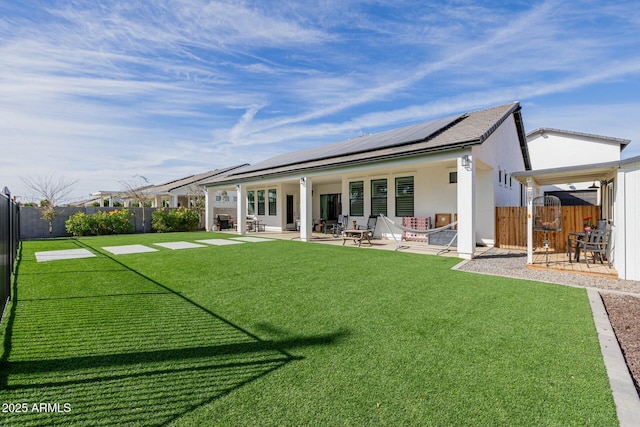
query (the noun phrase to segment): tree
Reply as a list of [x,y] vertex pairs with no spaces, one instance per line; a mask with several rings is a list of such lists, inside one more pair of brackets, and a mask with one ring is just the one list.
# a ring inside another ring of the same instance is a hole
[[69,194],[72,190],[72,187],[77,183],[77,179],[71,179],[64,177],[56,177],[54,174],[46,176],[26,177],[20,178],[26,186],[35,193],[40,200],[40,205],[39,209],[42,219],[46,220],[49,224],[49,235],[53,236],[53,222],[55,218],[60,212],[55,209]]
[[189,205],[188,207],[193,210],[197,214],[200,219],[200,228],[204,228],[204,216],[206,209],[206,191],[205,187],[195,183],[187,187]]
[[152,199],[152,195],[148,191],[152,186],[147,178],[141,175],[134,175],[130,181],[119,181],[123,187],[123,194],[124,198],[132,200],[142,208],[142,224],[143,232],[146,232],[146,222],[145,207],[149,204]]

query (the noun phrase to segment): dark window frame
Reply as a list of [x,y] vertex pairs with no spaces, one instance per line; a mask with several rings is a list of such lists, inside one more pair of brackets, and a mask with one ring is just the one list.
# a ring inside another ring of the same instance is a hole
[[364,181],[354,181],[349,183],[349,216],[356,217],[360,217],[364,216]]
[[371,194],[370,198],[371,202],[371,216],[377,216],[380,214],[387,216],[388,208],[388,181],[385,177],[380,179],[372,179],[370,183],[371,190]]
[[268,215],[273,216],[277,215],[277,189],[273,188],[268,190]]
[[259,190],[258,189],[257,194],[258,215],[265,215],[265,190]]
[[413,176],[395,177],[395,217],[413,217],[415,210],[415,181]]

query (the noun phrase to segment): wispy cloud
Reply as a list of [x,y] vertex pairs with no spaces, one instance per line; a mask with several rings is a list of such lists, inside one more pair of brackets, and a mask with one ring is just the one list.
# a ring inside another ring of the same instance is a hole
[[[407,0],[306,1],[276,2],[185,0],[144,2],[94,1],[54,2],[36,1],[3,5],[0,20],[0,125],[12,161],[1,160],[3,185],[16,185],[13,176],[58,168],[85,176],[83,195],[120,173],[140,173],[159,180],[175,178],[195,164],[206,169],[259,160],[286,151],[493,104],[520,99],[536,116],[547,100],[576,108],[575,97],[586,99],[605,85],[638,84],[640,73],[640,13],[631,0],[608,3],[547,1],[533,5],[518,3],[508,5],[455,1],[423,4]],[[625,93],[600,99],[613,105],[628,105]],[[584,110],[594,113],[591,102]]]

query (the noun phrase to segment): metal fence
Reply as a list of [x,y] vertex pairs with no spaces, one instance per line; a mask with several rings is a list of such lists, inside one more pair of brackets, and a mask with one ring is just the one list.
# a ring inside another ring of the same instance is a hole
[[9,190],[5,187],[0,196],[0,300],[0,312],[4,317],[4,310],[11,296],[12,278],[20,240],[20,213],[18,205],[11,198]]

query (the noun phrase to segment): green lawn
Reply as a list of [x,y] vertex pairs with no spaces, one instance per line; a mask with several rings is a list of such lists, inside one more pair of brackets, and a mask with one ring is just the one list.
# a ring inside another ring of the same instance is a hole
[[[13,303],[3,324],[4,349],[0,379],[0,402],[27,405],[27,413],[0,413],[0,425],[141,425],[302,426],[498,425],[511,426],[615,426],[618,422],[585,290],[575,288],[453,271],[449,270],[459,259],[288,241],[275,241],[172,251],[158,246],[159,252],[114,256],[100,248],[124,244],[234,237],[228,234],[193,233],[102,237],[23,242]],[[35,251],[88,248],[99,257],[36,263]],[[33,404],[50,403],[48,413],[34,411]]]

